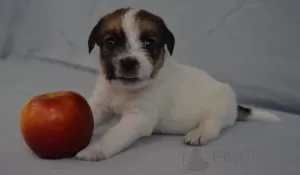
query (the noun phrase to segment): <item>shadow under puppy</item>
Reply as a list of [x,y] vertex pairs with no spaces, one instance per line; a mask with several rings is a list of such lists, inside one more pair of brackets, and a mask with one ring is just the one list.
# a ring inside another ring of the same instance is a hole
[[89,53],[97,45],[100,49],[100,72],[93,92],[89,100],[94,115],[95,127],[101,127],[103,135],[99,140],[89,145],[75,156],[77,159],[97,161],[105,159],[117,154],[129,146],[138,139],[145,136],[149,136],[153,133],[184,134],[184,143],[192,145],[204,145],[220,136],[222,129],[233,126],[236,121],[254,119],[271,122],[279,121],[276,115],[255,109],[246,108],[237,104],[235,93],[229,85],[216,80],[202,70],[181,64],[171,59],[175,42],[174,36],[160,17],[146,10],[130,8],[120,8],[102,17],[92,30],[88,41]]

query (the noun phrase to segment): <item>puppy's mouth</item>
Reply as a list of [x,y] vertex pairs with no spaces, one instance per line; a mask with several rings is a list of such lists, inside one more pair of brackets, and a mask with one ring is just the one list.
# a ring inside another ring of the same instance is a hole
[[139,83],[145,80],[138,77],[119,77],[117,78],[115,78],[123,83],[128,84],[132,84]]
[[135,82],[142,81],[142,79],[135,77],[119,77],[118,79],[124,82],[130,82],[134,83]]

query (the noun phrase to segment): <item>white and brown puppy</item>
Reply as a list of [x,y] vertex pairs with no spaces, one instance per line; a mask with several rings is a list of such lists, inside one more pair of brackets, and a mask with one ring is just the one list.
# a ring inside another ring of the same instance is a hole
[[94,115],[95,127],[101,127],[105,134],[97,141],[91,144],[77,154],[76,159],[98,161],[113,156],[128,147],[139,138],[149,136],[153,133],[184,134],[184,143],[194,145],[204,145],[219,136],[222,129],[233,125],[238,120],[257,119],[267,121],[280,121],[275,115],[265,112],[242,107],[237,104],[235,93],[229,85],[216,80],[201,70],[180,64],[170,58],[172,54],[175,42],[175,38],[161,18],[145,10],[129,8],[121,8],[101,18],[92,31],[88,43],[90,53],[95,45],[99,46],[101,71],[93,93],[89,100]]

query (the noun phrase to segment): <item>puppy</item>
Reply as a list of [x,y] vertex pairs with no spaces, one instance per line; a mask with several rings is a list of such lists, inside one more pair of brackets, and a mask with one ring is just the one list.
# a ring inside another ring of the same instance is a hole
[[204,71],[181,64],[171,59],[175,43],[175,37],[160,17],[145,10],[130,8],[122,8],[108,14],[101,18],[92,30],[88,40],[89,53],[97,45],[100,49],[100,73],[93,92],[89,100],[94,115],[95,127],[100,127],[104,133],[101,139],[89,145],[75,156],[77,159],[84,160],[99,161],[115,155],[128,147],[139,138],[149,136],[153,133],[178,134],[184,134],[184,143],[191,145],[204,145],[219,137],[222,129],[233,126],[236,121],[254,119],[268,121],[280,121],[277,116],[266,112],[243,107],[237,104],[235,93],[229,85],[218,81],[214,79]]

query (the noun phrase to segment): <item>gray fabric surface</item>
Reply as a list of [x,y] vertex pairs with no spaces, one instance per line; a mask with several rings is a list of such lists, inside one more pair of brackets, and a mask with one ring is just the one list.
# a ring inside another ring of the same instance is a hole
[[187,146],[182,143],[182,136],[161,136],[157,135],[140,140],[128,149],[121,153],[111,158],[101,162],[87,162],[70,159],[58,160],[41,160],[31,153],[21,136],[19,128],[19,121],[20,111],[24,104],[30,97],[46,92],[56,90],[71,90],[76,91],[87,97],[90,93],[92,86],[96,77],[92,74],[73,69],[55,65],[36,60],[26,61],[20,59],[6,60],[0,61],[0,78],[1,82],[0,91],[0,135],[1,139],[0,146],[0,175],[14,175],[18,174],[35,175],[50,175],[54,174],[61,175],[103,174],[112,175],[130,175],[134,174],[141,175],[148,175],[161,174],[165,175],[194,174],[212,175],[225,174],[238,175],[242,174],[247,175],[269,175],[267,174],[278,175],[286,174],[293,175],[299,175],[300,171],[299,165],[300,161],[300,135],[299,128],[300,116],[281,112],[276,112],[283,121],[281,124],[268,124],[257,122],[251,122],[239,123],[234,127],[225,131],[219,139],[203,147],[191,147]]
[[[0,137],[0,174],[7,175],[23,174],[38,175],[56,174],[60,175],[95,174],[152,174],[174,175],[179,174],[206,174],[210,175],[225,174],[273,174],[300,174],[300,136],[299,128],[300,120],[300,80],[300,51],[298,47],[300,43],[300,23],[299,0],[189,0],[185,1],[173,0],[84,0],[0,0]],[[163,17],[176,38],[175,52],[173,58],[183,63],[204,69],[215,77],[231,84],[237,93],[241,103],[282,111],[277,113],[284,122],[280,124],[267,124],[256,122],[240,123],[235,127],[225,132],[220,139],[204,147],[196,148],[186,146],[181,143],[182,136],[155,136],[141,140],[125,152],[108,160],[96,163],[71,160],[49,161],[39,159],[30,153],[19,132],[19,116],[22,105],[33,95],[55,90],[71,90],[79,92],[88,98],[93,87],[99,65],[97,57],[98,48],[88,55],[87,40],[90,31],[101,16],[117,8],[127,6],[145,8]],[[197,160],[189,166],[188,160]]]

